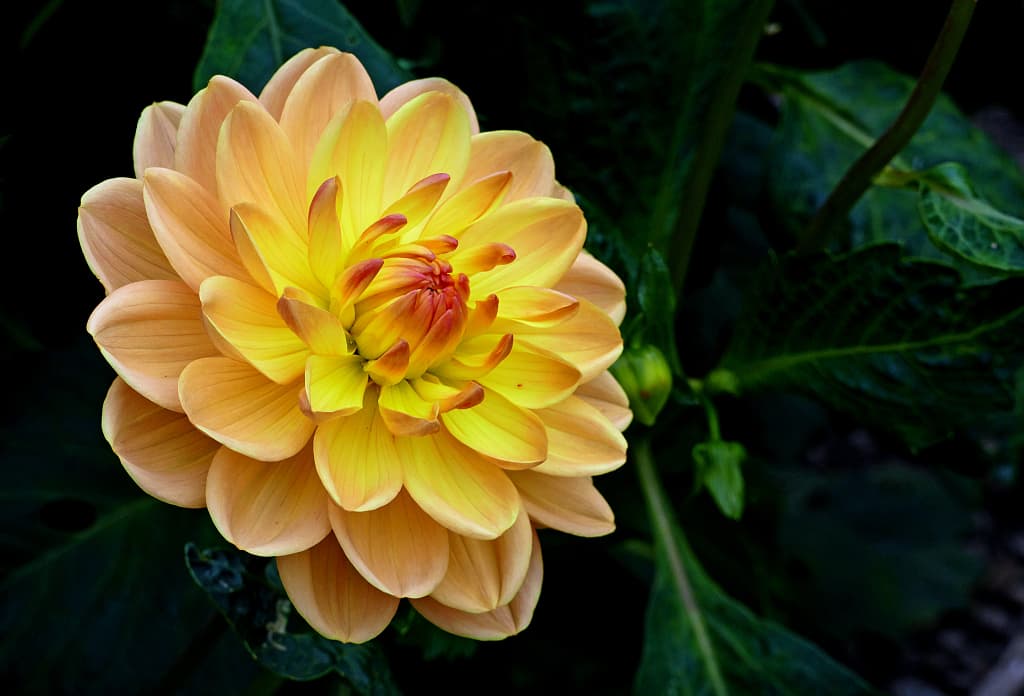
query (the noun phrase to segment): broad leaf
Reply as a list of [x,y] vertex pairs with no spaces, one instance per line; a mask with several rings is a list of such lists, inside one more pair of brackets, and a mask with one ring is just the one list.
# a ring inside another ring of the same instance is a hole
[[739,519],[742,515],[744,504],[744,481],[741,466],[746,457],[746,451],[741,443],[717,440],[696,444],[691,451],[696,466],[697,483],[706,487],[723,514],[732,519]]
[[195,89],[201,89],[215,74],[223,74],[234,78],[251,89],[258,90],[284,61],[304,48],[328,45],[355,54],[366,68],[381,94],[410,78],[388,53],[373,40],[354,17],[336,0],[220,0],[204,51],[195,72],[193,81]]
[[709,376],[709,384],[732,392],[774,389],[805,393],[875,426],[895,431],[914,449],[942,439],[1000,411],[1009,411],[1014,405],[1014,375],[1024,353],[1024,283],[1017,279],[964,289],[958,272],[944,265],[906,258],[898,245],[877,245],[837,258],[820,255],[806,259],[785,259],[765,271],[752,289],[721,367]]

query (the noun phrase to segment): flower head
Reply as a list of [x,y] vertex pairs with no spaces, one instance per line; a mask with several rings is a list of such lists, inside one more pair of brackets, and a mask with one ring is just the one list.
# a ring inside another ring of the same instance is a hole
[[185,106],[163,101],[144,110],[135,136],[135,178],[108,179],[84,194],[79,212],[79,236],[85,256],[107,292],[87,327],[118,375],[104,404],[103,431],[131,477],[151,495],[176,505],[206,508],[225,539],[253,554],[276,557],[283,584],[298,611],[322,634],[343,641],[366,641],[386,628],[403,596],[429,620],[449,631],[481,639],[505,638],[527,626],[539,595],[542,570],[536,526],[592,537],[612,531],[614,517],[590,478],[622,465],[626,444],[620,433],[631,419],[625,395],[606,370],[623,348],[617,325],[625,311],[623,285],[613,272],[582,250],[587,225],[571,194],[556,182],[550,152],[521,131],[480,132],[470,102],[459,89],[439,78],[408,82],[378,99],[371,80],[354,56],[324,47],[300,52],[277,71],[258,98],[229,78],[216,77]]

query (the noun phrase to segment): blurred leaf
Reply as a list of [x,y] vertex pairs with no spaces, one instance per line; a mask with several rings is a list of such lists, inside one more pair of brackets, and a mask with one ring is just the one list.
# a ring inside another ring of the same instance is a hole
[[413,25],[421,5],[422,0],[396,0],[396,4],[400,20],[404,26],[408,27]]
[[746,457],[746,451],[741,443],[717,440],[699,443],[692,448],[692,456],[695,462],[698,484],[706,487],[724,515],[732,519],[739,519],[742,515],[744,504],[744,480],[741,466]]
[[743,392],[767,389],[789,390],[810,395],[869,424],[897,432],[915,450],[997,413],[1014,408],[1014,374],[1024,354],[1024,283],[1016,279],[964,289],[958,272],[944,265],[906,258],[899,246],[886,243],[834,258],[823,254],[804,259],[787,258],[765,271],[754,285],[721,368],[709,377],[708,383],[732,381]]
[[684,376],[679,360],[675,337],[675,315],[676,299],[669,269],[662,254],[657,248],[649,247],[640,259],[637,295],[639,306],[643,314],[641,334],[645,342],[653,343],[664,354],[675,375]]
[[381,94],[410,78],[389,53],[374,41],[345,7],[335,0],[219,0],[203,54],[194,74],[193,85],[196,90],[202,89],[213,75],[223,74],[234,78],[254,91],[260,90],[277,68],[301,49],[326,45],[355,54],[364,65]]
[[398,693],[383,653],[373,644],[347,644],[325,638],[312,629],[296,615],[280,584],[274,561],[249,555],[234,549],[211,549],[200,551],[193,543],[185,547],[185,562],[194,580],[207,594],[242,639],[247,649],[264,667],[288,679],[311,680],[332,672],[339,674],[362,696],[390,696]]
[[430,661],[441,659],[448,661],[470,658],[475,654],[480,643],[474,640],[449,633],[429,622],[410,606],[404,615],[392,622],[391,627],[395,629],[399,644],[417,646],[422,650],[423,660]]

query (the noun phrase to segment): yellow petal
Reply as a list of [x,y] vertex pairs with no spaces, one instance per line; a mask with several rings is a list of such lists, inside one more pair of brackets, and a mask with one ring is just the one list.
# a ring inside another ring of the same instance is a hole
[[152,280],[136,282],[119,288],[105,298],[91,315],[87,327],[110,364],[131,387],[150,400],[165,408],[180,412],[182,408],[178,395],[178,378],[185,366],[195,359],[216,356],[218,352],[208,337],[203,323],[198,297],[180,281]]
[[298,80],[308,68],[325,56],[339,54],[336,48],[323,46],[315,49],[307,48],[300,51],[278,68],[267,83],[260,95],[259,100],[273,117],[279,122],[287,99]]
[[184,410],[194,424],[216,440],[238,452],[263,461],[278,461],[295,455],[303,448],[313,432],[314,425],[298,408],[298,385],[277,385],[250,366],[227,358],[204,358],[193,362],[182,373],[179,382],[179,392]]
[[[453,357],[447,361],[432,367],[431,372],[440,377],[454,381],[473,380],[479,379],[487,374],[508,357],[514,347],[514,338],[512,334],[506,334],[494,340],[494,336],[483,336],[463,343]],[[476,350],[479,346],[484,350]]]
[[577,387],[575,395],[596,408],[621,431],[625,430],[632,420],[632,413],[629,408],[628,397],[610,372],[605,371]]
[[494,391],[485,390],[483,402],[471,408],[451,410],[442,416],[445,427],[456,439],[476,451],[513,468],[529,467],[544,461],[548,454],[548,437],[542,420],[531,411],[518,407]]
[[549,476],[533,470],[509,472],[510,477],[520,492],[526,510],[534,521],[547,527],[579,536],[594,537],[608,534],[615,530],[613,511],[597,490],[589,477],[570,478]]
[[559,402],[571,395],[580,379],[580,373],[576,368],[552,354],[526,347],[517,339],[508,356],[485,375],[477,379],[483,386],[497,392],[516,405],[529,409],[542,408]]
[[550,288],[564,275],[580,252],[586,233],[586,225],[581,210],[573,204],[553,198],[534,198],[506,204],[468,228],[459,235],[459,248],[448,258],[456,272],[465,272],[459,266],[459,257],[471,254],[476,247],[499,242],[508,245],[514,250],[516,257],[512,263],[470,277],[474,300],[509,287],[527,285]]
[[390,431],[399,437],[417,437],[437,432],[440,426],[438,419],[439,408],[436,403],[428,402],[421,398],[406,380],[395,384],[381,387],[378,402],[382,419]]
[[185,109],[183,105],[168,100],[152,104],[144,109],[138,122],[133,147],[133,157],[136,178],[141,178],[148,167],[173,167],[178,127]]
[[333,314],[311,303],[309,297],[295,288],[285,288],[284,294],[277,302],[278,313],[291,330],[316,354],[334,356],[348,355],[352,352],[348,344],[348,335],[341,321]]
[[204,281],[200,290],[203,312],[213,328],[249,362],[268,378],[280,384],[289,384],[303,374],[309,348],[285,323],[278,313],[276,298],[262,289],[236,279],[215,275]]
[[92,188],[83,195],[78,213],[78,238],[88,265],[108,293],[120,287],[139,280],[160,279],[178,280],[178,277],[157,242],[146,216],[141,183],[134,179],[119,178],[107,180]]
[[453,409],[466,408],[471,408],[482,402],[484,395],[483,387],[472,381],[448,383],[444,382],[434,375],[426,374],[419,378],[410,380],[410,384],[419,396],[429,402],[437,402],[440,413],[445,413]]
[[538,472],[558,476],[590,476],[602,474],[616,469],[625,462],[627,443],[617,427],[596,408],[579,398],[572,396],[562,402],[536,412],[547,430],[548,444],[548,459],[536,468]]
[[313,197],[310,207],[308,221],[309,238],[308,261],[314,276],[327,288],[332,287],[339,271],[343,266],[345,258],[342,234],[339,216],[339,206],[342,196],[342,184],[339,177],[335,176],[326,180],[319,188]]
[[274,556],[297,553],[313,547],[329,534],[328,497],[317,476],[310,447],[284,461],[268,462],[254,460],[222,446],[213,459],[207,482],[206,498],[211,517],[221,535],[239,548],[255,555]]
[[406,218],[406,225],[411,229],[420,224],[434,209],[448,185],[451,177],[445,173],[437,173],[428,176],[412,185],[408,191],[385,210],[384,216],[400,214]]
[[309,263],[307,239],[293,231],[281,217],[268,210],[253,204],[243,203],[234,207],[231,212],[231,230],[241,259],[252,277],[258,281],[269,279],[273,286],[274,295],[281,296],[286,288],[292,286],[300,288],[318,298],[326,297],[327,291],[313,273]]
[[405,492],[399,492],[397,496],[385,506],[365,512],[352,512],[331,505],[330,518],[336,537],[353,565],[368,582],[382,591],[397,597],[421,597],[431,593],[444,576],[448,565],[449,548],[447,531],[431,519]]
[[512,184],[505,197],[506,203],[526,198],[551,195],[554,183],[554,161],[548,147],[525,133],[517,131],[491,131],[474,135],[471,141],[470,157],[464,180],[468,184],[499,171],[510,171],[512,175]]
[[221,446],[197,430],[185,416],[162,408],[139,395],[120,379],[116,377],[103,404],[102,430],[107,440],[134,481],[145,491],[156,498],[178,506],[195,508],[204,507],[207,473],[214,455]]
[[500,171],[475,181],[449,198],[438,207],[425,226],[421,236],[426,237],[443,234],[456,236],[470,225],[496,208],[502,203],[512,182],[512,173],[507,171]]
[[216,174],[219,197],[229,209],[244,202],[260,206],[286,223],[293,233],[305,240],[307,232],[305,198],[292,146],[278,124],[259,104],[244,101],[237,104],[224,121],[217,143],[216,156]]
[[313,413],[343,416],[354,413],[363,407],[364,395],[368,381],[361,359],[356,355],[340,356],[311,355],[306,364],[305,383],[308,405]]
[[355,56],[347,53],[335,53],[323,57],[307,69],[295,83],[288,97],[280,118],[281,127],[291,142],[299,159],[300,171],[305,174],[318,142],[332,118],[356,100],[375,101],[376,93],[369,75]]
[[456,440],[442,429],[438,434],[419,438],[396,438],[404,473],[405,487],[416,502],[439,523],[455,533],[479,539],[493,539],[501,535],[516,521],[520,504],[516,490],[502,470]]
[[505,289],[496,294],[499,300],[498,309],[498,317],[545,328],[554,326],[570,318],[577,313],[579,302],[573,297],[552,289],[528,286],[520,286]]
[[229,78],[219,75],[212,78],[206,88],[199,91],[188,104],[179,126],[174,168],[194,180],[212,194],[217,195],[216,160],[217,143],[222,124],[235,106],[241,101],[255,102],[256,98],[244,86]]
[[500,640],[523,631],[531,622],[540,594],[543,577],[543,566],[539,542],[534,532],[534,538],[527,577],[519,591],[511,602],[492,611],[477,614],[460,611],[446,606],[430,598],[415,599],[410,602],[418,612],[434,624],[451,633],[479,640]]
[[427,92],[440,92],[455,98],[465,111],[469,120],[471,133],[475,134],[479,132],[479,123],[473,107],[468,97],[455,85],[444,79],[434,77],[408,81],[394,88],[380,99],[380,109],[385,118],[389,117],[409,101]]
[[377,636],[387,627],[397,610],[399,599],[378,590],[365,581],[348,560],[335,538],[329,537],[310,550],[277,558],[277,565],[282,584],[299,614],[320,634],[330,639],[353,643],[363,643]]
[[430,595],[432,599],[454,609],[471,613],[488,612],[510,603],[521,588],[529,570],[534,538],[528,515],[523,510],[511,528],[495,540],[487,541],[468,538],[449,532],[450,553],[447,572],[442,581]]
[[246,279],[248,275],[242,265],[230,235],[227,213],[215,197],[190,178],[171,169],[151,168],[146,172],[143,190],[146,210],[157,240],[165,252],[169,261],[184,281],[196,291],[206,278],[217,274]]
[[620,325],[626,313],[625,287],[621,279],[609,268],[584,250],[579,255],[570,268],[554,287],[554,289],[572,296],[590,301],[610,316],[616,325]]
[[395,201],[419,181],[432,174],[443,173],[450,175],[453,189],[457,187],[465,170],[469,155],[471,130],[469,118],[457,99],[441,92],[427,92],[408,101],[387,119],[387,163],[382,199],[386,206]]

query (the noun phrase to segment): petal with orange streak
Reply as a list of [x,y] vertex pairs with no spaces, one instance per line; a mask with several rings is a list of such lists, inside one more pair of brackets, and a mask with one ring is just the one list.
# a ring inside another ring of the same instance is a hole
[[298,337],[308,345],[314,354],[340,356],[351,354],[348,335],[340,319],[332,313],[310,303],[308,298],[295,288],[286,288],[284,293],[277,303],[277,310],[282,319]]
[[578,387],[574,394],[596,408],[610,420],[620,431],[624,431],[631,423],[633,415],[629,407],[628,397],[610,372],[606,370]]
[[184,415],[166,410],[141,396],[120,379],[116,377],[103,404],[102,430],[106,438],[131,477],[144,491],[161,500],[178,506],[194,508],[204,507],[207,475],[213,457],[220,445],[196,429]]
[[203,280],[213,275],[224,275],[240,278],[248,277],[230,236],[227,213],[216,198],[189,177],[170,169],[150,168],[145,174],[143,190],[146,211],[157,240],[171,264],[186,283],[197,291]]
[[530,409],[543,408],[559,402],[572,394],[580,379],[580,372],[574,366],[552,354],[523,346],[518,337],[507,357],[485,375],[476,380],[482,385],[500,394],[513,403],[521,407]]
[[554,287],[554,289],[572,296],[590,301],[609,315],[616,325],[621,324],[626,312],[625,287],[622,281],[611,269],[584,250],[579,255],[570,268]]
[[305,239],[307,233],[305,197],[294,149],[279,125],[258,103],[244,101],[238,103],[223,122],[217,142],[216,155],[216,175],[219,197],[228,208],[244,203],[256,204],[281,217],[294,233]]
[[212,520],[223,537],[244,551],[261,556],[275,556],[297,553],[313,547],[331,533],[327,507],[329,500],[316,474],[311,447],[283,461],[269,462],[257,461],[222,446],[213,459],[207,480],[206,501]]
[[304,373],[306,360],[310,353],[309,348],[286,324],[277,311],[277,299],[263,289],[235,279],[222,276],[214,276],[205,280],[199,290],[203,313],[216,332],[266,377],[280,384],[290,384]]
[[90,316],[87,327],[109,363],[133,389],[164,408],[182,412],[178,394],[178,378],[184,368],[194,360],[219,354],[206,333],[198,300],[194,292],[180,281],[148,280],[122,286],[106,297]]
[[429,597],[411,600],[413,607],[428,620],[448,632],[478,640],[500,640],[525,630],[531,621],[540,595],[543,577],[543,566],[539,541],[534,534],[530,563],[526,578],[516,596],[508,604],[488,612],[476,614],[461,611],[446,606]]
[[185,412],[196,426],[216,440],[238,452],[263,461],[279,461],[295,455],[305,446],[312,434],[315,425],[299,410],[298,385],[278,385],[249,365],[227,358],[216,357],[197,360],[188,365],[182,373],[179,382],[179,393]]
[[234,107],[241,101],[257,102],[255,96],[246,88],[231,78],[218,75],[212,78],[206,87],[198,92],[187,105],[179,126],[175,154],[174,169],[193,179],[213,195],[217,195],[216,156],[219,134],[223,123]]
[[476,180],[441,203],[425,225],[421,237],[427,238],[442,234],[457,235],[477,220],[494,210],[503,202],[513,178],[510,171],[500,171],[486,177]]
[[398,438],[424,436],[438,431],[440,427],[438,420],[439,406],[435,403],[424,400],[412,387],[408,381],[403,380],[398,383],[381,387],[378,401],[381,417],[389,430]]
[[538,472],[558,476],[590,476],[602,474],[616,469],[626,461],[627,442],[616,426],[596,408],[578,397],[573,396],[560,403],[536,412],[548,432],[548,459],[535,468]]
[[555,182],[554,177],[555,165],[549,148],[526,133],[515,131],[491,131],[474,135],[471,141],[470,157],[464,180],[467,184],[498,171],[512,171],[513,180],[505,199],[506,204],[525,198],[550,196]]
[[385,118],[389,117],[411,100],[427,92],[438,92],[446,94],[454,98],[466,112],[469,120],[471,134],[479,133],[479,123],[473,107],[467,95],[456,86],[446,79],[433,77],[408,81],[396,87],[383,96],[380,101],[380,109]]
[[78,212],[78,238],[88,265],[108,293],[127,284],[141,280],[158,279],[178,280],[178,276],[157,242],[147,218],[142,192],[142,183],[136,179],[117,178],[107,180],[93,187],[83,195]]
[[524,468],[540,464],[548,455],[548,436],[543,422],[532,411],[519,407],[492,390],[484,390],[484,400],[473,408],[451,410],[441,416],[446,429],[458,440],[475,451],[497,460],[503,468]]
[[183,105],[170,101],[163,101],[152,104],[144,109],[137,124],[133,147],[134,172],[137,178],[141,178],[148,167],[173,167],[178,128],[185,109]]
[[448,607],[471,613],[488,612],[510,603],[523,585],[529,569],[534,538],[528,514],[522,510],[513,526],[497,539],[488,541],[468,538],[449,532],[450,553],[447,571],[442,581],[431,594],[432,599]]
[[504,471],[460,443],[442,429],[435,435],[417,438],[397,438],[398,451],[403,468],[405,486],[412,498],[436,521],[455,533],[478,539],[493,539],[501,535],[514,523],[519,511],[520,503],[517,492]]
[[299,78],[304,74],[306,70],[322,58],[326,56],[340,54],[337,48],[322,46],[317,48],[306,48],[298,52],[277,69],[266,84],[259,96],[259,100],[273,117],[279,122],[287,99]]
[[363,643],[377,636],[387,627],[397,610],[400,599],[381,592],[365,581],[348,560],[335,538],[329,537],[314,547],[304,552],[277,558],[277,568],[286,592],[300,615],[320,634],[330,639],[353,643]]
[[305,175],[317,144],[328,124],[335,115],[357,100],[373,102],[376,98],[376,93],[372,82],[364,67],[354,55],[347,53],[325,55],[308,68],[295,83],[288,97],[280,118],[281,127],[290,140],[299,159],[300,171]]
[[350,561],[367,581],[382,591],[397,597],[423,597],[430,593],[441,581],[447,571],[449,554],[448,532],[428,515],[404,492],[399,492],[394,499],[382,507],[363,512],[352,512],[331,505],[330,518],[334,532]]
[[468,115],[455,97],[439,92],[427,92],[411,99],[386,120],[388,149],[382,200],[386,206],[397,200],[417,182],[432,174],[445,173],[451,177],[450,190],[456,190],[462,178],[469,158],[471,129]]
[[458,235],[459,247],[448,257],[455,271],[460,273],[459,256],[470,255],[478,247],[499,242],[512,248],[517,256],[512,262],[471,276],[472,298],[480,299],[506,288],[516,286],[552,287],[568,270],[580,252],[586,233],[586,225],[581,210],[571,203],[551,198],[534,198],[506,204],[477,222]]
[[554,326],[572,317],[578,311],[579,301],[574,297],[552,289],[532,286],[518,286],[505,289],[497,293],[498,301],[498,309],[497,318],[508,319],[544,328]]
[[614,515],[609,505],[595,487],[590,477],[567,478],[550,476],[531,470],[510,472],[510,477],[520,493],[526,510],[534,521],[547,527],[578,536],[594,537],[608,534],[615,530]]

